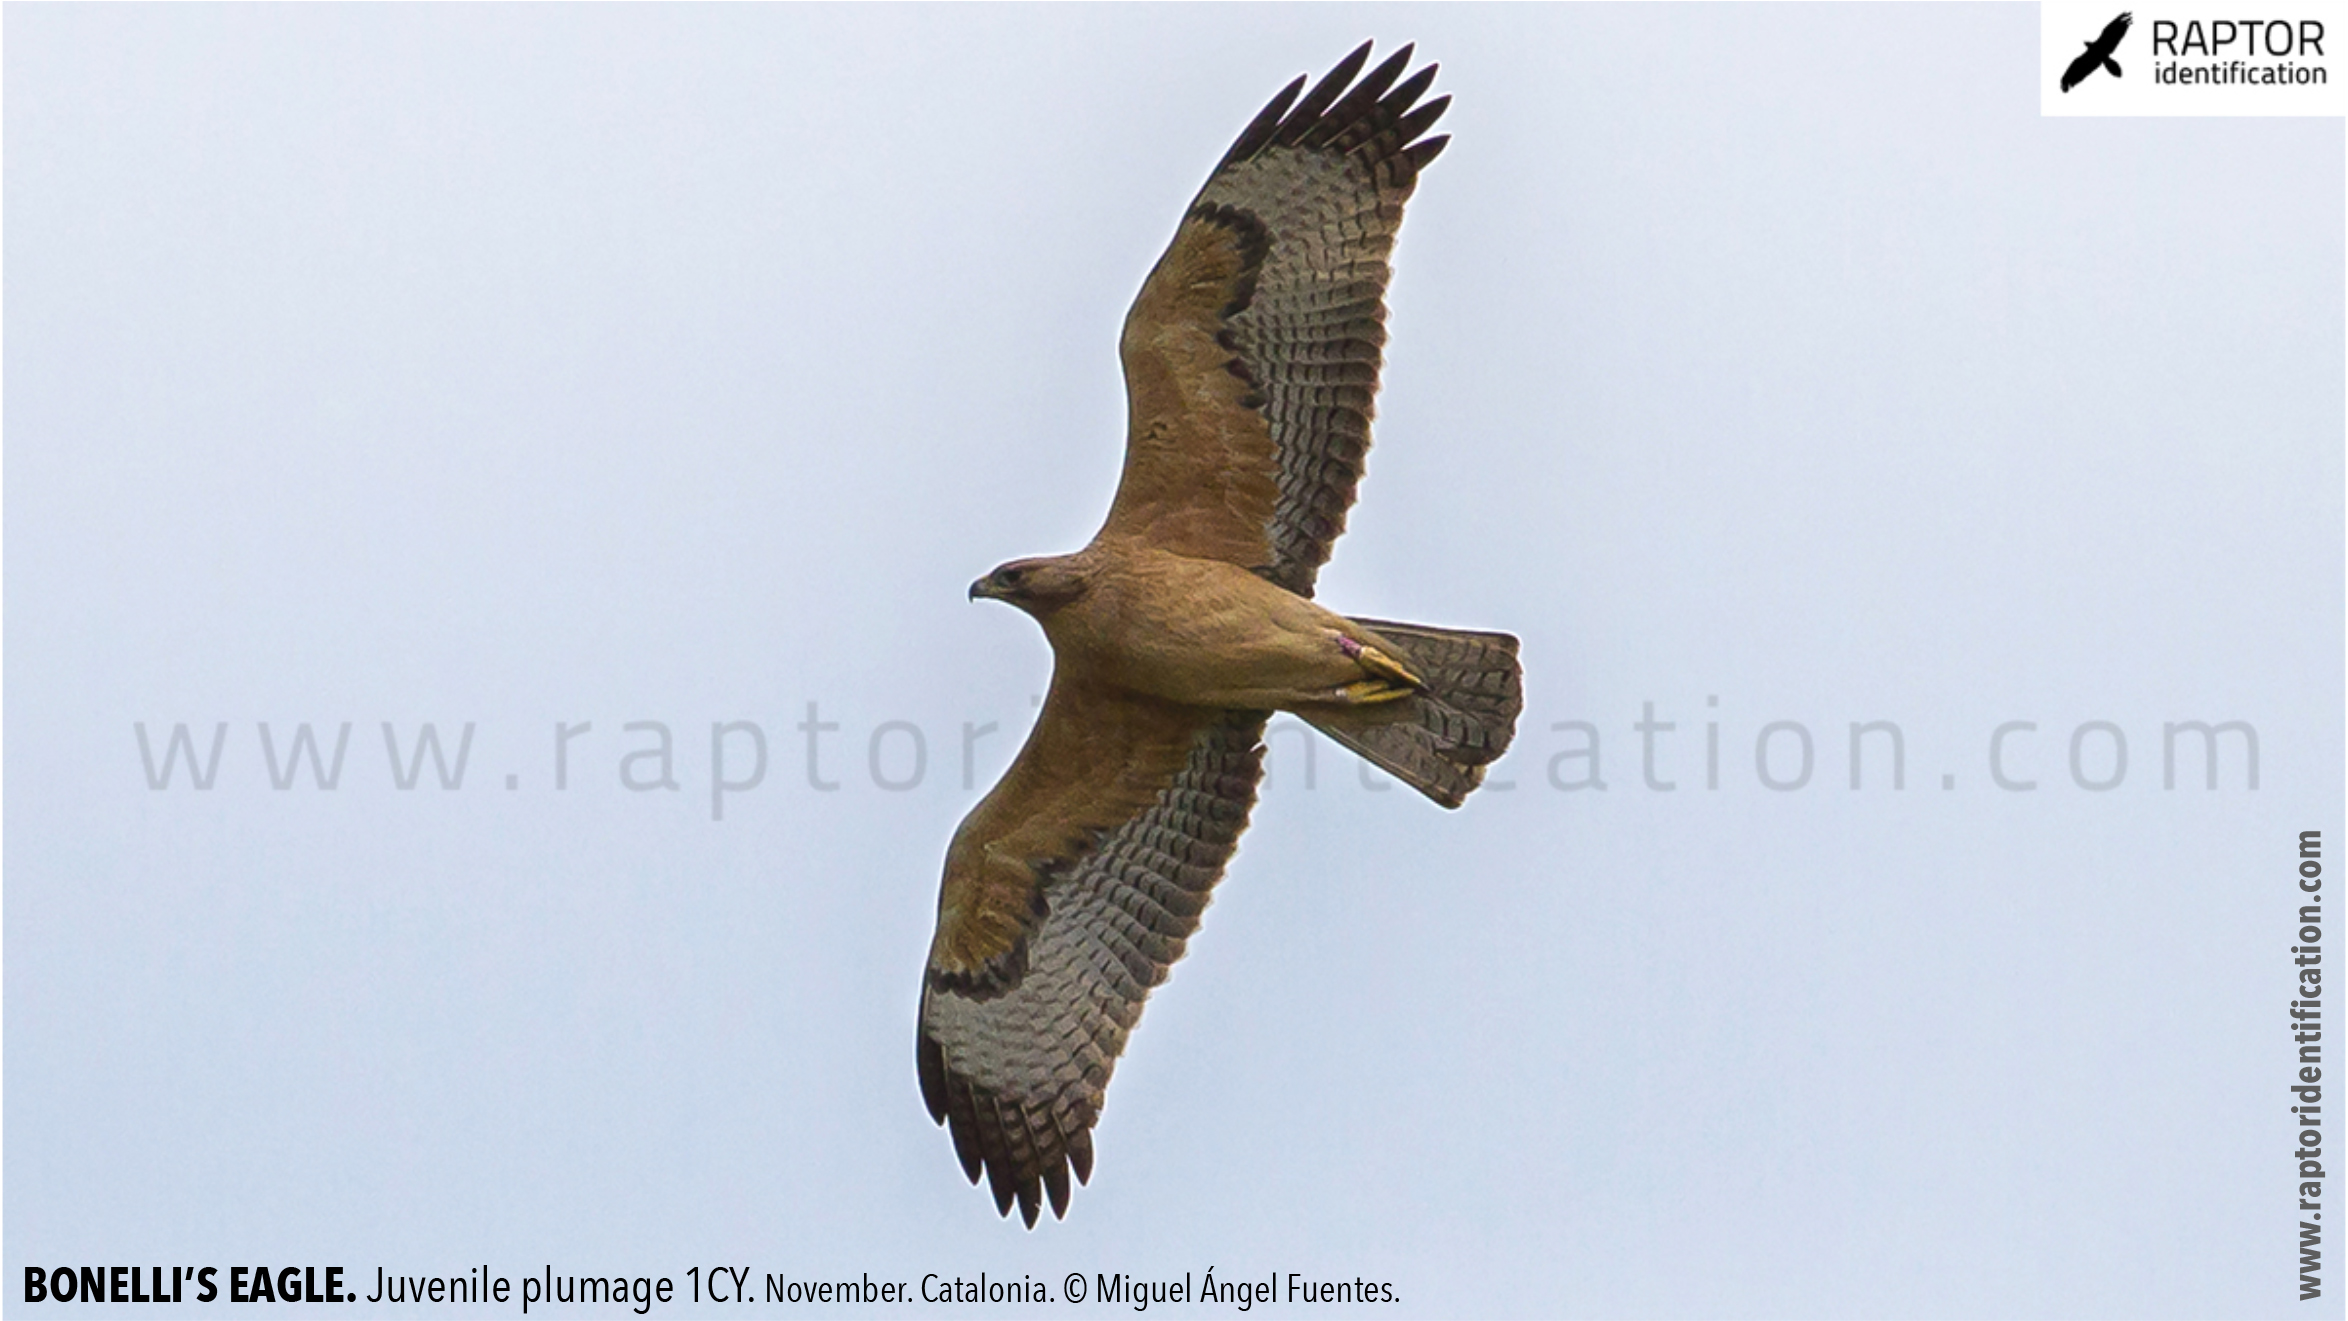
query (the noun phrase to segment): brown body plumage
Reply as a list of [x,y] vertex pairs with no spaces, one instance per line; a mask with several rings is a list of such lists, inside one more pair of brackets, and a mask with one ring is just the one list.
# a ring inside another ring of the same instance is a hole
[[1130,311],[1120,345],[1130,401],[1126,466],[1107,521],[1090,544],[1075,554],[1011,562],[972,585],[971,596],[1006,600],[1036,617],[1054,649],[1054,676],[1041,716],[1011,768],[959,827],[948,853],[922,999],[918,1073],[931,1116],[948,1126],[966,1172],[1033,1225],[1043,1199],[1064,1215],[1070,1175],[1090,1177],[1091,1133],[1109,1076],[1149,992],[1179,957],[1253,807],[1267,713],[1290,710],[1445,806],[1457,807],[1507,745],[1522,698],[1514,637],[1342,617],[1309,599],[1359,482],[1382,347],[1387,260],[1405,201],[1446,138],[1422,138],[1449,98],[1417,104],[1435,74],[1431,66],[1399,85],[1408,47],[1363,78],[1366,43],[1309,92],[1294,82],[1246,128],[1197,198]]

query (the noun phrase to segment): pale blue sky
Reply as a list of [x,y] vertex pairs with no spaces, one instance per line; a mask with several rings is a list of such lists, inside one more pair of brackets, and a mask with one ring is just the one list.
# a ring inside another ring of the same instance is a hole
[[[2343,125],[2337,121],[2040,120],[2031,7],[1470,8],[13,7],[5,11],[5,1276],[13,1312],[27,1264],[341,1262],[349,1270],[652,1273],[728,1263],[803,1276],[1219,1272],[1391,1280],[1408,1315],[2270,1315],[2295,1309],[2286,1013],[2296,832],[2339,829],[2342,792]],[[1074,548],[1099,521],[1121,456],[1115,328],[1188,197],[1263,100],[1366,38],[1417,41],[1457,101],[1400,241],[1378,448],[1321,597],[1342,612],[1514,630],[1524,639],[1529,707],[1498,785],[1457,814],[1362,787],[1347,753],[1276,734],[1272,784],[1190,955],[1154,1000],[1109,1093],[1093,1184],[1031,1234],[967,1186],[913,1083],[913,1010],[945,840],[1014,748],[1049,662],[1033,624],[962,590],[1002,558]],[[260,723],[352,729],[340,788],[272,789]],[[229,724],[213,789],[149,789],[133,729]],[[395,789],[381,729],[475,727],[462,789]],[[2165,790],[2163,726],[2193,719],[2256,729],[2258,789],[2231,741],[2212,792],[2194,742]],[[769,764],[712,819],[712,725],[756,722]],[[1905,788],[1880,740],[1851,789],[1850,725],[1899,726]],[[676,790],[623,788],[658,732],[672,735]]]

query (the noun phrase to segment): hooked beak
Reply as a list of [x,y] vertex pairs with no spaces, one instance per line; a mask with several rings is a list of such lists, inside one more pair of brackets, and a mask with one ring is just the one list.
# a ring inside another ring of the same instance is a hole
[[968,593],[969,600],[976,601],[985,598],[998,598],[1000,594],[990,586],[990,579],[982,577],[971,584]]

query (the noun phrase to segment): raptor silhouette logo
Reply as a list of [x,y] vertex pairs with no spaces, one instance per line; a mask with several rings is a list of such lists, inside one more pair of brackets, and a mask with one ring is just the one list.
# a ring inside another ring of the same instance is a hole
[[2122,77],[2122,69],[2112,56],[2132,24],[2132,13],[2122,12],[2108,24],[2094,40],[2083,43],[2085,50],[2069,64],[2060,81],[2060,90],[2066,94],[2100,68],[2108,70],[2114,78]]

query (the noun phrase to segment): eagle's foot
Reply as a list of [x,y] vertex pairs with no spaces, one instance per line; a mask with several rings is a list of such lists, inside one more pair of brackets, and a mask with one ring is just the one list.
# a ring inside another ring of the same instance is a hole
[[1406,692],[1423,690],[1426,684],[1406,667],[1376,647],[1341,634],[1337,638],[1337,644],[1341,652],[1358,665],[1372,678],[1389,684],[1400,685]]
[[1372,677],[1359,680],[1331,690],[1326,700],[1336,705],[1366,705],[1393,701],[1411,696],[1418,689],[1383,678]]

